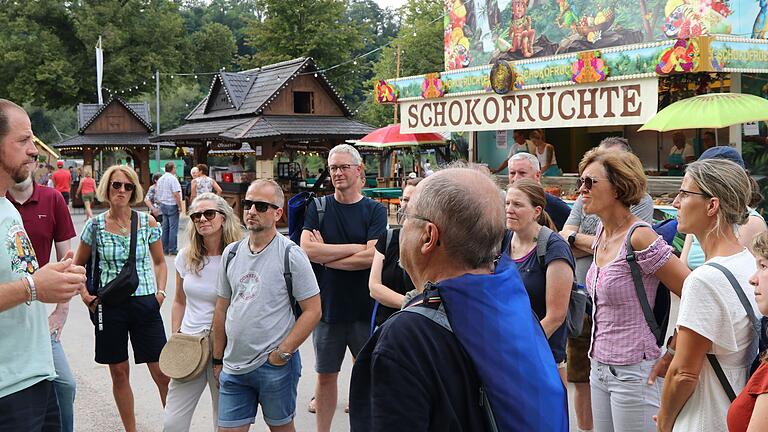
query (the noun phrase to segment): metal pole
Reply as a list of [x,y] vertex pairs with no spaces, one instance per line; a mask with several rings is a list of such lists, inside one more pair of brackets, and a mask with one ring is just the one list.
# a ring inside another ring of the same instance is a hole
[[[160,83],[159,70],[156,69],[155,73],[156,87],[156,132],[158,136],[161,133],[160,124]],[[156,146],[156,169],[159,173],[160,169],[160,142],[158,142]],[[150,172],[150,178],[152,178],[152,174]]]

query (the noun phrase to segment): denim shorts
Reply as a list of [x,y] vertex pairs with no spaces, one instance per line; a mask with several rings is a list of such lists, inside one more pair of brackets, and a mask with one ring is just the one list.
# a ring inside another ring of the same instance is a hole
[[234,428],[254,423],[258,410],[258,405],[262,406],[264,422],[270,426],[281,426],[290,423],[295,415],[298,382],[301,374],[301,359],[297,350],[290,361],[284,366],[274,366],[267,362],[253,371],[240,375],[228,374],[222,371],[220,375],[219,411],[218,420],[219,427]]

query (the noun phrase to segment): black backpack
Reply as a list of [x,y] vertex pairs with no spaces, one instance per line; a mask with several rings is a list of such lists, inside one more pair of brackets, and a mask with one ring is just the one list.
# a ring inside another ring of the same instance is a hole
[[[302,312],[301,308],[293,294],[292,275],[290,265],[290,251],[292,247],[297,246],[293,243],[288,243],[284,253],[284,265],[283,274],[289,297],[292,310],[296,319],[298,319]],[[243,240],[237,240],[229,251],[225,263],[225,274],[232,259],[236,256],[238,248]]]

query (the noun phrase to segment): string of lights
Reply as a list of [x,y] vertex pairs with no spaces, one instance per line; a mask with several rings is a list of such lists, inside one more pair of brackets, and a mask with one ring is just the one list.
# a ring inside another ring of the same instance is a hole
[[[365,59],[374,54],[392,45],[396,45],[404,39],[404,35],[394,38],[380,46],[366,52],[350,59],[342,62],[316,71],[299,73],[297,76],[314,74],[316,78],[320,72],[324,74],[335,69],[351,64],[355,66],[358,65],[358,60]],[[136,85],[121,89],[115,89],[102,86],[102,89],[108,92],[112,96],[138,94],[139,90],[145,87],[154,85],[153,81],[157,78],[153,75],[147,80],[143,80],[141,84]],[[168,77],[173,80],[176,77],[185,77],[192,76],[195,80],[201,76],[213,76],[227,70],[223,68],[216,72],[184,72],[180,73],[168,72],[160,72],[160,77]],[[429,22],[428,25],[432,25],[438,21],[444,19],[449,13],[444,11],[442,14]],[[465,5],[474,0],[464,0],[461,5]],[[417,37],[417,32],[413,31],[412,37]],[[241,71],[232,71],[235,72],[243,72]],[[404,50],[401,54],[405,54]]]

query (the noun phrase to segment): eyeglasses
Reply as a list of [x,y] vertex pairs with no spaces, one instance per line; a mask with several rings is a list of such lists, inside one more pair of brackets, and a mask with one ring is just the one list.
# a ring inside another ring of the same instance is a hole
[[587,177],[581,177],[577,179],[577,189],[581,189],[582,185],[584,185],[587,190],[591,190],[594,184],[598,182],[598,178],[594,177],[590,177],[586,176]]
[[280,207],[274,204],[262,201],[254,201],[245,199],[240,202],[244,211],[249,211],[255,205],[256,210],[261,213],[266,212],[269,207],[270,207],[276,210]]
[[118,190],[122,187],[125,191],[130,192],[134,191],[135,189],[135,185],[131,183],[127,182],[112,181],[111,186],[114,190]]
[[711,198],[712,196],[706,193],[702,192],[697,192],[681,189],[679,189],[678,194],[681,198],[685,198],[690,195],[697,195],[702,196],[707,198]]
[[204,216],[206,220],[210,221],[215,218],[218,213],[224,215],[224,213],[218,210],[213,209],[209,209],[201,212],[196,212],[189,215],[190,219],[194,222],[199,222],[200,218]]
[[430,223],[434,224],[434,222],[427,218],[419,215],[413,214],[409,214],[407,211],[402,213],[402,223],[405,223],[406,220],[410,218],[411,219],[421,220]]
[[329,171],[332,173],[338,171],[343,171],[345,172],[349,170],[354,166],[358,166],[358,164],[345,164],[341,165],[333,165],[329,166]]

